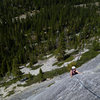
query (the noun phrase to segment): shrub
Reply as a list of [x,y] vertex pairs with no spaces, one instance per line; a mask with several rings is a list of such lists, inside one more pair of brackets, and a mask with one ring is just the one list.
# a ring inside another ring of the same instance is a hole
[[77,66],[79,67],[80,66],[91,59],[97,56],[99,53],[93,50],[91,50],[83,54],[82,55],[81,59],[77,61]]
[[64,60],[64,56],[61,54],[59,54],[57,58],[58,61],[60,61]]
[[65,63],[63,62],[61,62],[57,64],[59,67]]
[[[78,67],[84,63],[98,55],[98,52],[91,50],[83,54],[80,60],[76,62],[73,62],[67,65],[69,66],[65,67],[64,67],[50,71],[46,72],[43,73],[41,69],[40,68],[40,73],[36,76],[32,77],[32,79],[27,81],[27,84],[23,85],[25,86],[30,85],[34,83],[43,81],[45,79],[49,78],[53,78],[55,76],[60,75],[66,72],[69,72],[71,70],[72,66],[74,66]],[[56,63],[58,64],[57,61]]]
[[58,62],[56,62],[51,66],[54,66],[58,64]]
[[11,95],[15,93],[13,89],[11,92],[10,90],[7,96],[6,94],[6,97]]
[[63,61],[57,62],[53,64],[53,66],[56,65],[60,67],[62,65],[66,62],[72,61],[74,58],[73,56],[69,56],[68,58]]
[[44,75],[45,79],[49,78],[53,78],[55,76],[60,75],[66,72],[67,72],[67,71],[66,67],[64,67],[50,71],[44,73]]
[[26,84],[22,85],[24,86],[27,86],[32,85],[32,84],[40,81],[39,74],[38,75],[33,77],[32,79],[27,81]]
[[99,51],[100,49],[100,43],[96,41],[95,42],[94,40],[92,49],[95,51]]
[[28,79],[31,80],[33,76],[29,73],[28,75]]
[[39,75],[40,81],[44,81],[45,80],[44,76],[44,72],[43,74],[41,67],[39,73]]
[[68,62],[73,60],[74,58],[75,57],[71,56],[64,61],[64,62]]
[[68,64],[67,68],[67,72],[69,72],[71,70],[72,66],[76,66],[76,62],[75,61],[73,62],[69,64]]
[[35,70],[41,67],[43,65],[39,65],[35,66],[32,66],[32,70]]
[[48,87],[49,87],[54,84],[55,84],[55,82],[48,85]]

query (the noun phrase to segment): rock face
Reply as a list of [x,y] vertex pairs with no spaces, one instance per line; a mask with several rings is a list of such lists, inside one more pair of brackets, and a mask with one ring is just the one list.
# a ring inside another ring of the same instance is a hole
[[67,77],[62,77],[62,79],[61,79],[51,86],[45,89],[45,90],[38,94],[28,97],[27,100],[100,100],[100,55],[98,55],[98,56],[87,63],[83,65],[78,69],[81,73],[81,74],[76,75],[71,78],[70,77],[68,73],[66,76]]
[[38,84],[37,84],[34,86],[33,86],[29,89],[19,94],[14,96],[10,99],[7,100],[100,100],[100,55],[97,56],[97,57],[86,63],[79,68],[77,70],[82,73],[76,75],[71,78],[69,74],[70,73],[66,74],[66,73],[60,76],[56,79],[55,79]]

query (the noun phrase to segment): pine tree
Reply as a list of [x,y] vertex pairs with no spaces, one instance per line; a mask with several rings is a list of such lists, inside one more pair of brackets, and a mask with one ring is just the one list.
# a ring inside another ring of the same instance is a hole
[[[30,65],[34,65],[33,64],[37,62],[37,59],[35,51],[33,51],[30,55]],[[31,67],[32,66],[30,66],[30,67]]]
[[8,75],[10,75],[11,70],[11,66],[10,68],[8,61],[7,64]]
[[5,60],[5,58],[2,62],[0,72],[2,76],[4,76],[6,71]]
[[22,74],[20,70],[18,65],[18,61],[17,58],[14,58],[12,64],[12,73],[14,77],[19,76]]
[[93,40],[93,45],[92,49],[95,51],[99,51],[100,49],[100,44],[96,39],[94,42]]
[[32,76],[29,72],[28,75],[29,80],[31,80]]
[[58,61],[63,60],[65,57],[65,51],[66,47],[65,42],[65,38],[64,33],[62,33],[59,39],[58,49],[57,53],[57,57]]
[[43,74],[42,69],[40,67],[39,73],[40,81],[44,81],[45,80]]

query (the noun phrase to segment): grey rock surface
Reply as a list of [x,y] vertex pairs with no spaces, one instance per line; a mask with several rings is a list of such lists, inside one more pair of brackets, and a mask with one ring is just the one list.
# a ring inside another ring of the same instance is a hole
[[35,97],[33,96],[32,96],[26,99],[29,100],[100,100],[100,55],[98,56],[87,63],[83,65],[78,69],[81,73],[81,74],[76,75],[71,78],[70,77],[69,75],[66,75],[66,77],[64,77],[56,83],[39,94],[38,93]]
[[[100,100],[100,55],[97,56],[97,57],[88,62],[84,64],[80,67],[81,68],[76,69],[82,73],[76,75],[71,78],[68,72],[67,75],[66,73],[56,78],[49,81],[44,82],[39,84],[25,92],[22,93],[8,100]],[[52,85],[48,87],[48,85],[50,85],[51,83]],[[32,92],[35,91],[37,92]]]

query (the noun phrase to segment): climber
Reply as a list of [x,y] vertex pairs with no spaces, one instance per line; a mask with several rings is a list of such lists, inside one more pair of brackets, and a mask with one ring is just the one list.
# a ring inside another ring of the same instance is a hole
[[77,71],[75,66],[72,66],[72,70],[70,72],[71,77],[74,75],[81,73]]

